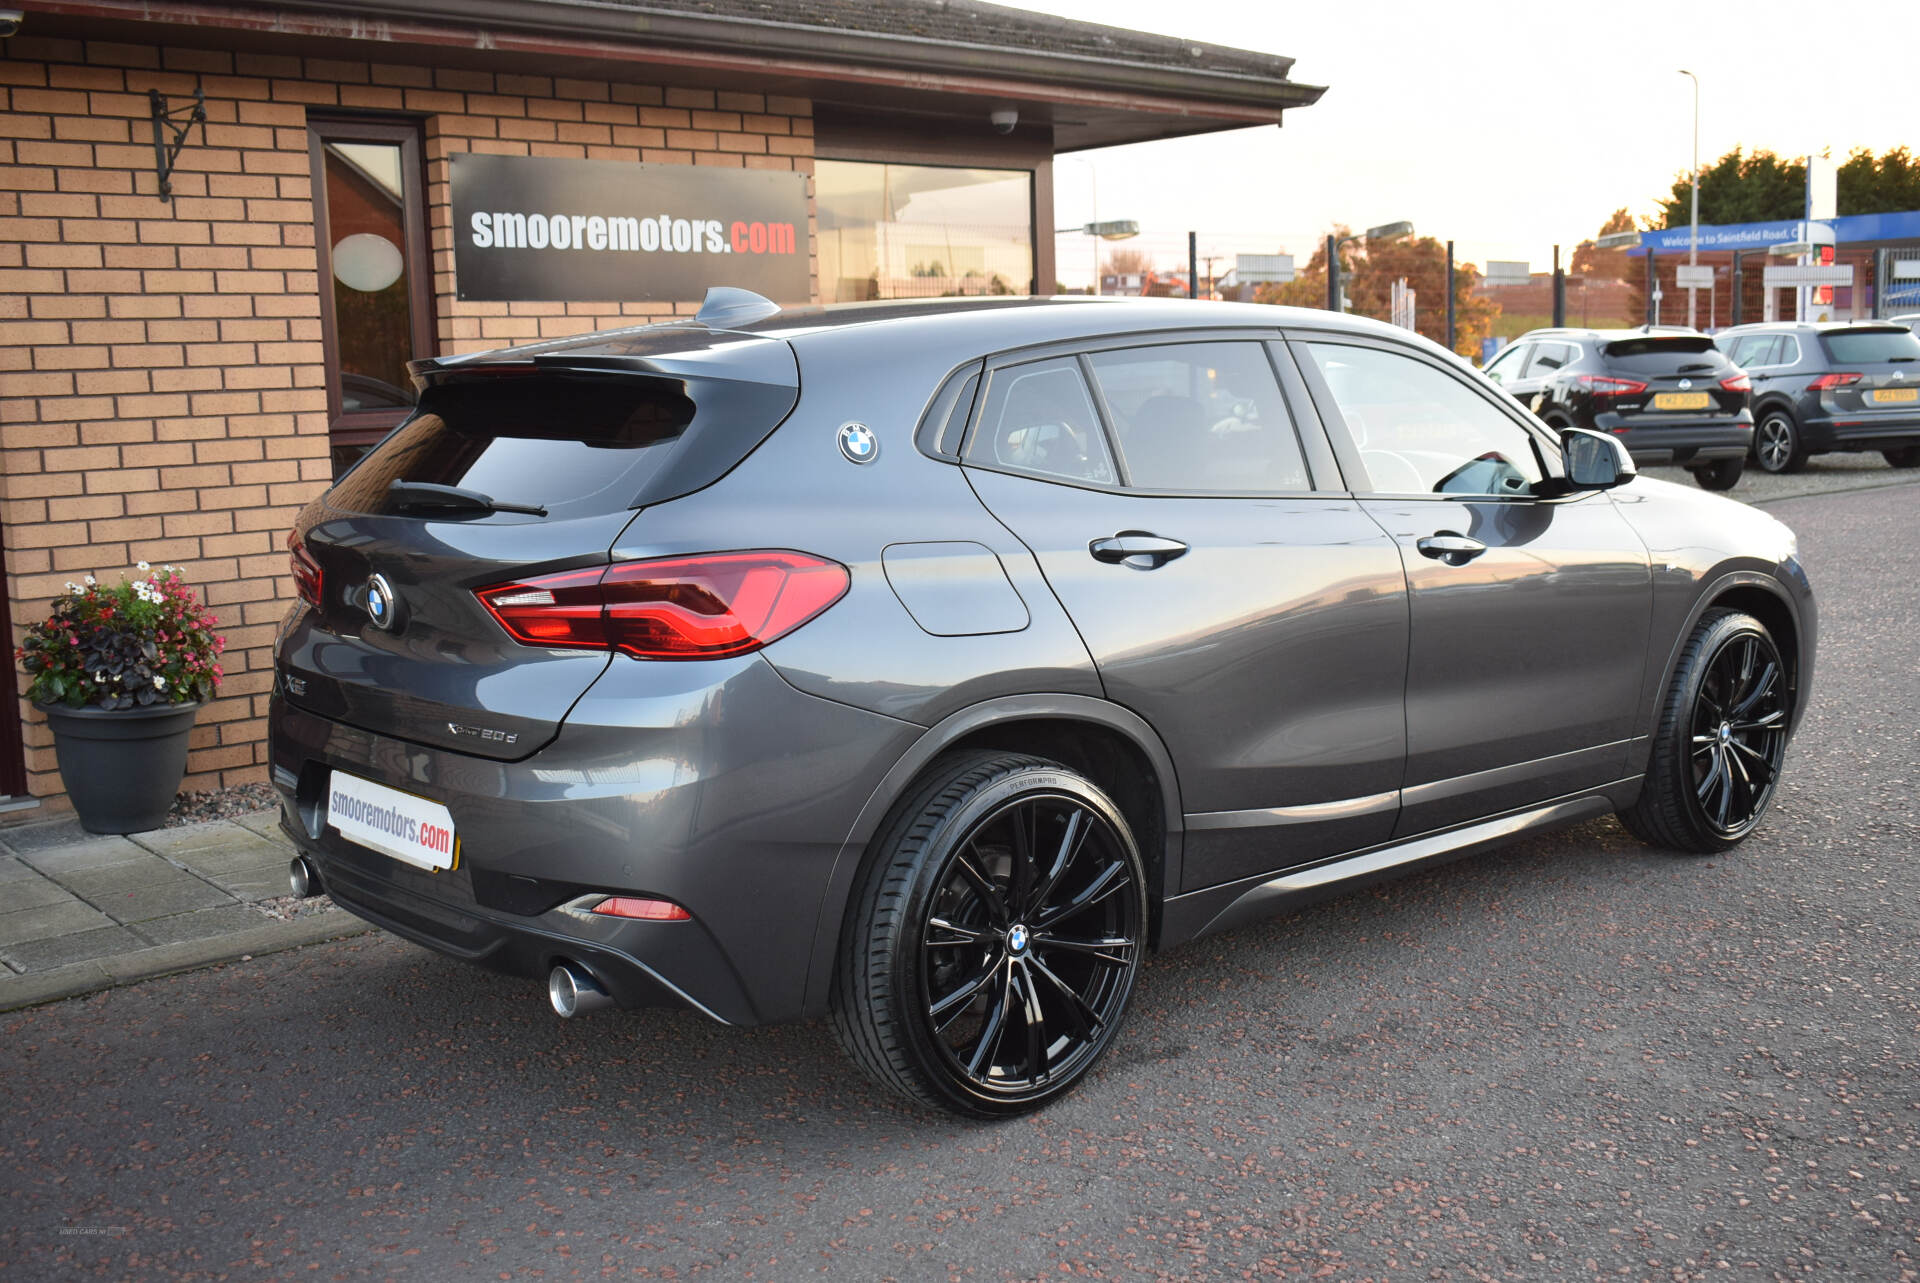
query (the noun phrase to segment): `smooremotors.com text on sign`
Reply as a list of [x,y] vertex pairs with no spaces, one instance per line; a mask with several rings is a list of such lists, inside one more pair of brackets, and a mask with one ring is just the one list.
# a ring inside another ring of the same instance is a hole
[[457,154],[451,159],[457,296],[464,301],[694,301],[713,285],[744,287],[781,302],[808,302],[811,293],[805,176],[800,173],[606,161]]

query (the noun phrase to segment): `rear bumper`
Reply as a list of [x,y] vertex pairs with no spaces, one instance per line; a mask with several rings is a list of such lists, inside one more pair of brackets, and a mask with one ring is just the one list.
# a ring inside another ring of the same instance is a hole
[[1627,420],[1616,414],[1602,414],[1596,418],[1597,429],[1613,434],[1625,445],[1636,464],[1694,464],[1747,456],[1752,444],[1753,426],[1750,415],[1743,413],[1739,419],[1701,423],[1697,418],[1663,421],[1637,415]]
[[1875,450],[1920,444],[1920,410],[1891,413],[1877,412],[1805,417],[1802,421],[1803,436],[1810,450],[1817,451]]
[[[800,1017],[826,889],[853,822],[883,776],[923,728],[797,692],[758,657],[708,663],[660,664],[618,660],[578,704],[553,744],[521,762],[498,762],[376,734],[297,708],[276,695],[269,710],[272,775],[283,805],[282,826],[318,869],[323,888],[344,908],[429,948],[505,972],[538,978],[563,958],[587,968],[621,1006],[684,1005],[729,1023],[754,1024]],[[338,769],[446,805],[460,839],[454,868],[437,872],[416,868],[348,841],[326,821],[327,780]],[[602,895],[618,893],[668,899],[688,909],[692,922],[633,921],[586,912]]]

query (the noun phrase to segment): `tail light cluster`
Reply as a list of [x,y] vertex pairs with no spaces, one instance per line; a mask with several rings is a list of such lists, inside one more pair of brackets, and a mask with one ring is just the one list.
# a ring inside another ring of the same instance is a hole
[[747,654],[802,626],[839,600],[851,584],[848,570],[837,562],[789,550],[760,550],[634,561],[539,576],[478,589],[475,596],[513,639],[534,647],[613,650],[644,659],[705,659]]
[[1577,382],[1584,389],[1596,397],[1613,397],[1636,394],[1647,390],[1648,384],[1642,381],[1609,376],[1587,374],[1579,376]]
[[1749,392],[1751,388],[1751,382],[1749,376],[1743,372],[1720,381],[1720,386],[1727,391],[1738,392]]
[[290,571],[300,600],[316,608],[320,606],[323,581],[323,570],[306,548],[297,529],[289,531],[286,542],[290,555]]
[[1819,375],[1808,384],[1809,390],[1823,391],[1851,385],[1860,381],[1863,376],[1857,372],[1830,372]]

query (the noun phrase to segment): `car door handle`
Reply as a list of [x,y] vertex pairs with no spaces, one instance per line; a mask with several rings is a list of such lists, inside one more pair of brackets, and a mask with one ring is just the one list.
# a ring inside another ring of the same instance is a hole
[[1416,541],[1416,547],[1425,556],[1443,561],[1449,565],[1462,565],[1486,551],[1486,545],[1478,540],[1449,531],[1442,531]]
[[1147,531],[1129,530],[1090,542],[1089,551],[1095,559],[1107,563],[1124,564],[1137,569],[1154,569],[1185,554],[1190,546],[1178,540],[1161,537]]

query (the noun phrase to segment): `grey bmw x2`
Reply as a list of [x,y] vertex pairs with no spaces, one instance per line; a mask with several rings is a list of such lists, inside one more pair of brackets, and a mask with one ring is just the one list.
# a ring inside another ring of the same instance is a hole
[[717,290],[698,318],[414,365],[418,411],[302,513],[288,540],[299,597],[279,633],[270,750],[299,887],[432,949],[546,982],[556,1011],[677,1004],[736,1025],[830,1015],[847,1050],[875,1079],[927,1105],[984,1117],[1032,1110],[1074,1088],[1120,1031],[1143,956],[1377,877],[1612,812],[1645,841],[1690,853],[1731,848],[1762,820],[1809,691],[1817,617],[1791,532],[1756,509],[1637,476],[1616,440],[1547,428],[1481,376],[1405,330],[1324,312],[1172,301],[963,300],[792,310]]

